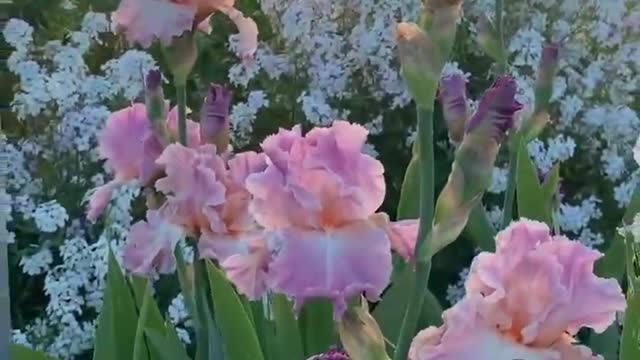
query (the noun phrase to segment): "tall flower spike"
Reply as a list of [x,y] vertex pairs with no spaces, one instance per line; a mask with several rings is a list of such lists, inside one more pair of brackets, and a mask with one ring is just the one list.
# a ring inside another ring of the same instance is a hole
[[449,137],[453,143],[458,144],[462,141],[464,134],[466,122],[469,116],[469,110],[466,93],[466,86],[467,80],[465,76],[461,74],[454,74],[444,77],[440,82],[439,99],[442,104],[444,117],[449,133]]
[[150,70],[145,79],[145,104],[148,118],[150,119],[156,135],[165,142],[167,141],[166,126],[167,108],[162,87],[162,73],[158,70]]
[[500,143],[506,135],[506,133],[514,127],[515,114],[524,107],[515,98],[517,90],[517,84],[514,78],[510,76],[500,76],[488,91],[487,90],[481,99],[477,109],[467,124],[466,133],[473,137],[478,136],[486,138],[492,138],[496,143]]
[[415,103],[424,107],[430,108],[437,89],[437,85],[440,74],[444,65],[444,61],[437,46],[429,36],[416,23],[398,23],[396,33],[396,38],[401,64],[402,72]]
[[215,144],[219,153],[224,153],[228,147],[229,141],[229,114],[232,97],[232,92],[220,85],[211,84],[201,110],[200,117],[200,135],[201,141],[213,144]]
[[559,55],[560,49],[557,44],[548,44],[543,49],[540,64],[538,70],[535,92],[535,105],[533,114],[523,122],[520,132],[523,133],[524,141],[527,142],[537,137],[549,121],[550,117],[548,112],[549,104],[553,91],[553,81],[557,71],[559,62]]
[[423,28],[429,33],[433,40],[437,45],[443,58],[448,58],[454,44],[456,35],[457,24],[462,13],[463,0],[424,0],[424,12],[420,22]]
[[477,41],[481,49],[497,62],[500,62],[506,56],[504,48],[500,42],[498,33],[493,23],[485,14],[481,14],[476,25],[477,35]]
[[431,256],[438,251],[455,240],[460,234],[466,224],[471,211],[490,185],[492,176],[493,167],[501,142],[506,137],[506,132],[513,127],[515,114],[523,107],[515,99],[517,86],[514,79],[510,77],[501,77],[495,83],[484,95],[480,101],[478,108],[467,123],[464,138],[457,150],[448,181],[437,200],[434,219],[434,227],[430,235],[433,246],[432,252],[428,254],[420,254],[419,256]]

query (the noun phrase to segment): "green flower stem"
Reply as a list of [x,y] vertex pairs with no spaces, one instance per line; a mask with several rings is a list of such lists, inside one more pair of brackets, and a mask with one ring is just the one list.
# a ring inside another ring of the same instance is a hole
[[496,30],[498,37],[499,45],[502,50],[502,56],[498,64],[498,71],[502,74],[506,73],[507,69],[507,63],[504,38],[503,16],[503,12],[504,6],[503,0],[496,0],[495,7],[495,22]]
[[182,249],[180,246],[176,246],[175,251],[177,273],[181,291],[185,300],[185,304],[189,314],[194,321],[198,321],[194,297],[193,288],[194,285],[189,276],[188,271],[188,266],[186,263]]
[[415,285],[404,316],[394,355],[394,360],[406,360],[411,342],[415,334],[418,320],[428,288],[428,283],[431,267],[431,257],[421,259],[417,254],[428,254],[429,243],[427,239],[432,227],[434,212],[434,150],[433,127],[433,108],[418,107],[418,142],[420,177],[420,215],[419,232],[415,251],[417,259]]
[[187,145],[186,122],[186,84],[177,84],[176,87],[177,96],[178,114],[178,124],[179,142],[183,145]]
[[513,211],[516,189],[516,179],[518,171],[518,162],[519,152],[521,149],[521,137],[516,133],[511,136],[509,147],[509,153],[510,157],[509,162],[509,166],[508,181],[504,199],[503,208],[502,229],[507,227],[513,219]]

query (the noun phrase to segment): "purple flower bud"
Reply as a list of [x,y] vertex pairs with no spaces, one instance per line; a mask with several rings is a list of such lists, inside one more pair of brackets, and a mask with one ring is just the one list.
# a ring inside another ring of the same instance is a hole
[[162,73],[158,70],[151,70],[146,74],[145,85],[145,101],[147,117],[149,118],[156,134],[162,141],[166,141],[166,129],[165,125],[167,114],[167,105],[165,101],[162,85]]
[[444,117],[449,133],[450,139],[456,144],[461,142],[464,135],[465,124],[469,115],[469,111],[466,94],[466,86],[467,80],[465,76],[461,74],[454,74],[442,78],[440,82],[440,88],[438,97],[442,104]]
[[560,48],[558,44],[551,43],[553,44],[548,44],[543,48],[540,62],[537,77],[536,89],[535,110],[539,111],[547,108],[552,95],[553,85],[553,81],[558,67]]
[[201,110],[200,119],[200,128],[201,140],[210,143],[217,144],[219,151],[224,151],[228,145],[229,115],[232,97],[232,92],[220,85],[212,84],[209,89]]
[[517,84],[514,78],[510,76],[500,76],[488,91],[487,90],[481,99],[477,109],[467,124],[466,131],[467,134],[481,132],[486,133],[499,143],[502,141],[508,131],[513,128],[515,115],[519,111],[523,108],[523,105],[516,100]]
[[146,77],[146,90],[150,92],[152,92],[156,91],[160,88],[162,81],[162,74],[160,70],[154,69],[149,71]]
[[346,352],[337,349],[333,349],[328,352],[323,354],[313,356],[307,360],[350,360],[350,359]]

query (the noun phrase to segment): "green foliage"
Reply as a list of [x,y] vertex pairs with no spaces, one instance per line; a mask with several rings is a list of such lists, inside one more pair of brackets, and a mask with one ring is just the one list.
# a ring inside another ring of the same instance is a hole
[[136,334],[136,325],[138,317],[134,299],[126,279],[122,273],[113,253],[109,252],[109,263],[104,301],[102,310],[98,319],[98,327],[96,331],[96,341],[93,360],[129,359],[133,357]]
[[19,345],[11,345],[11,359],[14,360],[56,360],[56,359],[38,351],[32,350],[23,346]]
[[[403,311],[406,307],[413,290],[412,285],[415,284],[415,273],[411,266],[406,266],[390,287],[386,290],[382,300],[376,306],[371,313],[380,327],[385,338],[392,342],[397,339],[401,329]],[[422,329],[432,325],[440,325],[442,321],[441,316],[443,309],[435,295],[428,290],[418,322],[418,328]],[[387,343],[387,351],[391,353],[393,352],[392,344]]]
[[273,312],[274,316],[277,343],[279,347],[279,360],[296,360],[304,358],[304,352],[301,334],[298,323],[293,312],[292,303],[283,295],[279,294],[275,294],[272,299]]
[[226,360],[260,360],[264,359],[255,329],[239,297],[222,272],[211,263],[207,261],[206,266],[216,320],[221,332],[226,356]]
[[559,166],[557,165],[547,174],[546,179],[541,184],[536,167],[529,155],[527,148],[521,144],[517,149],[518,154],[517,173],[517,205],[519,217],[544,222],[552,228],[553,226],[553,218],[552,213],[554,200],[559,180]]
[[134,283],[141,283],[143,292],[142,301],[138,302],[139,310],[139,317],[135,337],[135,343],[134,347],[133,360],[161,359],[162,354],[157,348],[149,346],[149,341],[146,335],[146,331],[151,330],[161,332],[165,332],[165,323],[151,292],[151,284],[146,280],[138,279],[134,279]]
[[301,330],[305,352],[305,356],[309,356],[321,353],[325,351],[331,346],[336,343],[337,337],[333,321],[333,309],[332,305],[328,300],[320,299],[317,299],[306,302],[299,316],[299,327]]

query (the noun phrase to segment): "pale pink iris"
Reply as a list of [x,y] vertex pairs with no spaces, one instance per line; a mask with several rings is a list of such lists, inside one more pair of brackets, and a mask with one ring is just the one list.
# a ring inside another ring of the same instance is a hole
[[175,143],[167,147],[157,161],[164,169],[167,176],[156,181],[155,188],[167,196],[166,202],[160,210],[167,220],[182,227],[193,236],[199,237],[198,246],[200,257],[217,259],[230,279],[235,283],[239,290],[252,299],[258,298],[265,290],[265,280],[267,253],[262,231],[258,226],[249,212],[250,195],[245,188],[244,181],[249,174],[261,171],[266,167],[265,155],[248,152],[239,154],[227,162],[217,154],[215,145],[202,145],[196,148],[190,148]]
[[335,121],[330,128],[315,128],[303,137],[299,126],[270,136],[261,145],[269,161],[266,170],[247,177],[246,186],[253,197],[250,208],[256,220],[265,230],[265,236],[271,257],[266,275],[268,284],[274,291],[284,293],[293,298],[298,308],[309,298],[324,297],[332,300],[337,318],[344,312],[348,299],[363,292],[371,299],[377,299],[388,283],[391,271],[390,239],[387,234],[388,220],[382,220],[375,212],[383,201],[385,190],[382,163],[361,152],[367,136],[367,129],[344,121]]
[[[140,103],[136,103],[128,107],[113,113],[106,122],[104,129],[100,133],[98,141],[98,149],[101,158],[106,159],[106,164],[114,173],[114,180],[95,190],[89,201],[88,216],[89,220],[94,221],[102,214],[110,202],[113,191],[125,182],[136,179],[143,185],[147,185],[153,181],[162,174],[162,168],[155,162],[164,149],[164,144],[154,131],[151,122],[147,117],[146,106]],[[170,136],[177,139],[177,109],[173,108],[168,114],[166,124]],[[190,144],[199,145],[199,125],[189,120],[187,124]]]
[[576,360],[599,359],[588,348],[573,344],[573,337],[581,327],[588,327],[602,333],[615,319],[615,312],[625,310],[626,303],[619,284],[613,279],[598,278],[593,272],[594,262],[603,254],[561,236],[552,236],[546,224],[525,220],[513,224],[496,237],[497,249],[495,253],[481,253],[474,259],[466,286],[467,296],[443,315],[444,325],[440,328],[429,328],[421,332],[414,340],[410,354],[410,360],[490,360],[510,360],[514,359],[535,360]]
[[156,39],[167,45],[171,43],[174,37],[179,36],[195,27],[206,32],[211,32],[209,21],[210,16],[215,12],[220,12],[225,14],[238,26],[240,43],[240,56],[244,59],[250,58],[256,50],[258,30],[254,21],[250,18],[244,16],[241,12],[234,8],[234,0],[122,0],[118,8],[112,15],[112,20],[116,30],[124,33],[128,41],[132,43],[138,43],[144,47],[149,47]]

